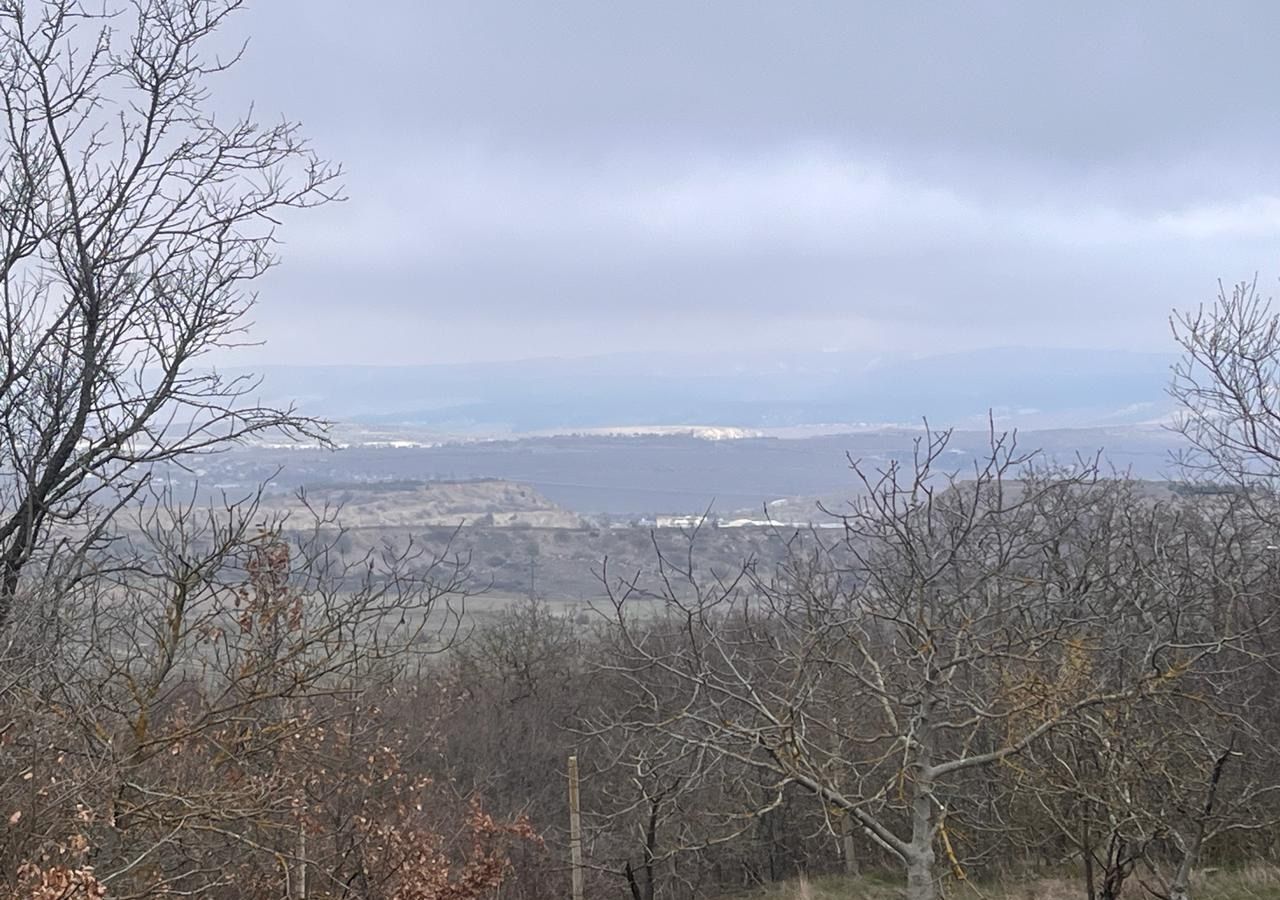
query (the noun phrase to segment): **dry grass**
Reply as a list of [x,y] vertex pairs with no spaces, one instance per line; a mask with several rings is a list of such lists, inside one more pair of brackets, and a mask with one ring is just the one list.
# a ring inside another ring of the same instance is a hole
[[[886,876],[868,876],[854,879],[834,876],[802,878],[788,883],[734,896],[733,900],[900,900],[904,892],[898,880]],[[1193,891],[1194,900],[1280,900],[1280,867],[1260,864],[1241,869],[1226,871],[1210,871],[1197,877]],[[1032,881],[1015,883],[949,884],[943,894],[950,900],[1080,900],[1085,896],[1080,883],[1066,878],[1044,878]],[[1147,900],[1151,896],[1134,882],[1125,895],[1136,900]]]
[[1271,865],[1258,864],[1235,871],[1206,873],[1197,879],[1196,896],[1205,900],[1280,900],[1280,868]]

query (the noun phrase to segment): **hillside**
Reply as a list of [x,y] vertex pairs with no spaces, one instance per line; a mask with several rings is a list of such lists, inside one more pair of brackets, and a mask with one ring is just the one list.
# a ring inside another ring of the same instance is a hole
[[[517,527],[575,529],[584,526],[581,517],[553,503],[530,486],[496,479],[455,481],[418,481],[352,482],[348,484],[329,484],[306,491],[306,502],[313,508],[320,506],[341,507],[341,521],[348,528],[383,528],[476,525],[494,527]],[[282,494],[269,497],[264,505],[269,513],[301,512],[304,502],[295,494]]]
[[[886,900],[899,900],[903,894],[894,873],[849,878],[833,876],[797,880],[735,895],[727,900]],[[1195,896],[1204,900],[1280,900],[1280,871],[1264,864],[1233,871],[1207,870],[1195,879]],[[981,897],[987,900],[1073,900],[1085,894],[1076,875],[1070,878],[1044,878],[953,887],[948,895]],[[1135,890],[1133,896],[1144,896]]]

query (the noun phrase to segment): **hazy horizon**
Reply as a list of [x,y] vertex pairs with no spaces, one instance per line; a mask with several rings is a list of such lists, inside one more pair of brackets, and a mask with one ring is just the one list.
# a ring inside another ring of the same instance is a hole
[[917,423],[926,418],[938,425],[975,427],[992,415],[1003,425],[1034,428],[1128,426],[1165,421],[1173,406],[1166,392],[1173,353],[1002,348],[928,355],[790,352],[766,357],[728,353],[637,352],[577,357],[411,366],[272,365],[226,370],[231,374],[262,376],[261,398],[276,404],[297,403],[302,411],[346,423],[444,436],[495,436],[507,434],[574,433],[613,428],[697,426],[744,429],[749,432],[782,435],[822,426],[861,427]]

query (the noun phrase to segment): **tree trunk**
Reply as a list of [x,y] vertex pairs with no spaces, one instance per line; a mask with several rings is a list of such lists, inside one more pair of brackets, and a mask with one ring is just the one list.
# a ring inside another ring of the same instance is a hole
[[934,853],[930,846],[925,852],[918,855],[914,854],[907,860],[907,885],[906,900],[937,900],[938,895],[937,886],[934,877]]
[[1080,847],[1083,863],[1083,872],[1086,888],[1087,900],[1096,900],[1093,847],[1088,822],[1087,813],[1082,818]]
[[1200,849],[1203,839],[1203,822],[1200,827],[1192,846],[1184,850],[1170,885],[1168,900],[1191,900],[1190,881],[1192,870],[1198,859]]
[[911,811],[912,831],[910,850],[905,858],[908,878],[907,900],[936,900],[938,893],[934,870],[936,857],[933,845],[937,813],[933,792],[934,788],[932,770],[934,745],[932,727],[933,702],[931,698],[924,701],[921,713],[916,723],[917,741],[917,754],[913,770]]
[[1190,881],[1193,868],[1198,861],[1199,854],[1203,839],[1203,822],[1190,848],[1184,850],[1171,882],[1168,896],[1169,900],[1190,900],[1191,896]]
[[1182,856],[1170,887],[1169,900],[1191,900],[1190,880],[1193,868],[1198,864],[1209,826],[1209,821],[1215,805],[1217,792],[1225,767],[1233,752],[1235,740],[1233,736],[1228,746],[1217,758],[1211,771],[1206,791],[1206,797],[1203,809],[1195,824],[1195,831],[1189,844],[1184,847]]

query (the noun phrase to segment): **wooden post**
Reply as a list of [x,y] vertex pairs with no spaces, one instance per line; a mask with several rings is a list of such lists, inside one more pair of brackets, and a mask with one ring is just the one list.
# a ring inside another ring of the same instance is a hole
[[580,816],[578,763],[576,755],[570,755],[568,759],[568,790],[570,821],[570,846],[572,869],[572,900],[583,900],[584,894],[581,823]]
[[307,881],[307,854],[305,821],[300,820],[298,824],[298,900],[309,900]]
[[857,876],[859,872],[859,867],[855,852],[852,816],[847,810],[841,810],[840,827],[845,874],[849,876]]

